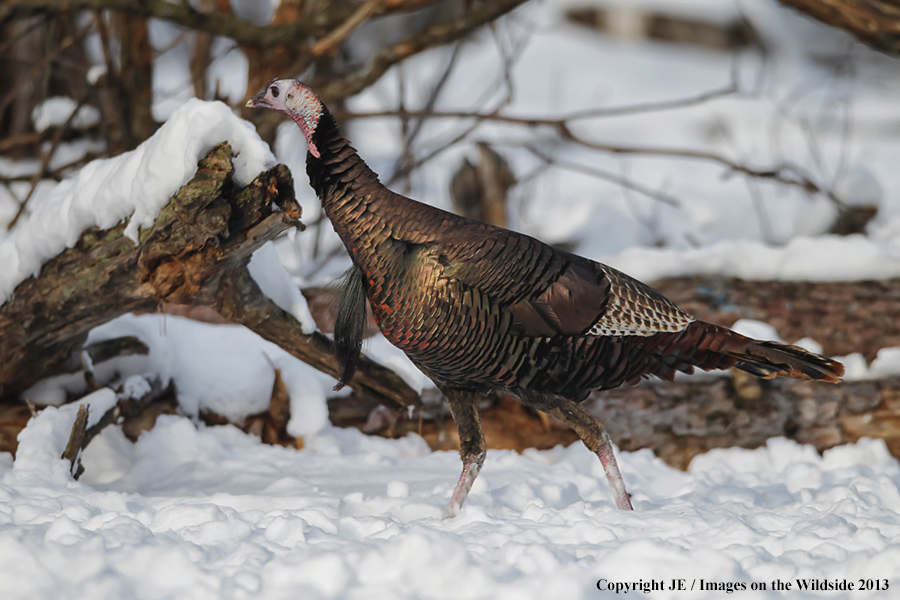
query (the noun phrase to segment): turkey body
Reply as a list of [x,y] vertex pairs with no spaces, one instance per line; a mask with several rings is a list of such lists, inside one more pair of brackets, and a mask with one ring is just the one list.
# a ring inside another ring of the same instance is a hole
[[[479,396],[498,389],[569,424],[601,460],[619,508],[632,508],[604,427],[578,404],[593,390],[610,389],[651,375],[671,380],[676,372],[737,367],[766,378],[780,375],[837,382],[843,374],[842,365],[794,346],[753,340],[717,326],[694,319],[651,288],[607,266],[552,247],[521,233],[470,220],[399,195],[385,188],[343,136],[334,118],[309,88],[291,80],[274,81],[248,105],[278,109],[295,119],[308,138],[307,170],[311,184],[355,265],[351,276],[359,278],[382,333],[432,379],[446,397],[459,430],[463,471],[444,516],[456,515],[483,463],[487,451],[477,406]],[[340,310],[351,313],[347,322],[361,317],[362,307],[351,302]],[[292,93],[303,94],[303,101],[282,107],[283,98],[293,99]],[[359,346],[343,344],[345,355]],[[338,352],[339,361],[345,363],[353,359]]]
[[[323,158],[308,160],[308,174],[328,216],[362,274],[373,313],[383,334],[438,383],[480,391],[501,389],[522,397],[545,394],[558,395],[579,402],[593,390],[609,389],[653,375],[670,380],[676,371],[691,373],[695,367],[718,370],[736,365],[764,377],[777,374],[793,365],[768,365],[764,351],[760,357],[726,353],[750,340],[721,327],[696,321],[648,286],[608,266],[554,248],[527,235],[464,218],[399,195],[385,188],[344,138],[330,114],[326,113],[313,139]],[[795,347],[788,347],[813,364],[802,366],[795,375],[821,378],[834,363]]]

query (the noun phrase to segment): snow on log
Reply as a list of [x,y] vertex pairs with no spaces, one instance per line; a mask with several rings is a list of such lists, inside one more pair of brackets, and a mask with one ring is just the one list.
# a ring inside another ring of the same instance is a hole
[[[158,313],[167,303],[210,307],[229,321],[243,325],[316,369],[331,375],[338,374],[330,340],[319,332],[307,333],[293,313],[300,312],[297,297],[283,296],[286,311],[264,294],[248,268],[253,252],[290,227],[303,228],[289,170],[280,164],[262,172],[245,187],[239,187],[249,176],[249,170],[268,163],[268,159],[252,161],[244,155],[241,173],[231,145],[223,142],[209,150],[188,182],[182,185],[181,157],[190,153],[181,148],[169,173],[161,162],[154,167],[156,143],[152,138],[136,151],[144,158],[134,163],[136,154],[123,156],[115,169],[106,161],[86,169],[100,179],[62,183],[62,194],[40,206],[4,245],[8,253],[30,256],[29,261],[43,263],[39,273],[19,282],[9,300],[0,307],[0,388],[1,396],[17,395],[47,376],[71,369],[72,355],[80,353],[90,330],[128,312]],[[419,403],[418,395],[393,372],[366,359],[351,386],[394,407]],[[153,180],[157,195],[173,185],[181,186],[169,200],[151,199],[135,182]],[[74,223],[87,227],[60,251],[53,241],[55,235],[71,237]],[[119,170],[130,170],[135,185],[127,186]],[[268,289],[279,284],[269,271],[264,284]],[[161,153],[175,152],[177,144],[161,144]],[[262,156],[244,140],[244,153]],[[57,220],[68,225],[54,224],[54,213],[45,206],[56,206]],[[193,142],[193,153],[206,150],[205,145]],[[110,205],[115,195],[127,209]],[[92,208],[87,199],[93,193],[99,204]],[[137,243],[128,237],[131,231],[139,234]],[[158,137],[176,136],[161,129]],[[256,275],[267,270],[255,268]]]
[[235,116],[229,107],[220,102],[208,102],[192,99],[179,108],[157,132],[134,150],[112,158],[92,161],[74,177],[61,182],[46,196],[33,202],[31,216],[0,242],[0,304],[6,301],[17,285],[30,276],[37,275],[43,264],[67,248],[73,248],[87,228],[111,229],[127,219],[124,235],[136,242],[141,228],[147,228],[176,191],[193,177],[199,160],[221,141],[228,141],[234,152],[234,182],[242,188],[260,173],[274,166],[276,161],[270,150],[249,123]]

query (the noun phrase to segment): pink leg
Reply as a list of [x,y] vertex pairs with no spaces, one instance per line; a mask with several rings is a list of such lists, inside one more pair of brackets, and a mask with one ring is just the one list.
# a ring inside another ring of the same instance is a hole
[[452,518],[458,514],[470,491],[472,486],[482,467],[486,454],[486,445],[478,405],[478,394],[472,391],[449,388],[441,388],[449,404],[458,431],[460,442],[460,455],[463,462],[463,470],[442,518]]
[[633,510],[632,505],[616,461],[609,436],[601,423],[578,404],[570,400],[555,396],[538,399],[530,399],[529,404],[563,421],[579,435],[586,446],[599,457],[612,491],[617,507],[623,510]]
[[477,455],[468,455],[463,458],[463,469],[460,477],[451,497],[451,500],[444,513],[443,518],[446,519],[454,517],[458,514],[483,464],[487,452],[483,452]]
[[626,490],[623,478],[621,476],[608,434],[604,428],[602,432],[600,446],[596,451],[604,470],[618,508],[624,510],[633,510],[629,495]]

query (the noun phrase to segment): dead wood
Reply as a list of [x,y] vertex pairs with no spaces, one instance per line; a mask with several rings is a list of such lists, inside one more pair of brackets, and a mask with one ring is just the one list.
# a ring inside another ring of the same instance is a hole
[[757,399],[743,399],[736,392],[732,380],[725,377],[701,382],[653,384],[598,393],[590,400],[589,408],[606,426],[612,439],[623,450],[650,448],[670,465],[684,469],[693,457],[714,448],[738,447],[753,448],[763,446],[769,438],[781,436],[814,446],[820,452],[837,445],[854,442],[864,436],[883,439],[894,456],[900,457],[900,378],[875,381],[848,382],[837,385],[781,379],[768,381],[756,380],[762,392]]
[[900,322],[897,318],[900,301],[900,279],[841,282],[751,281],[725,277],[700,276],[656,281],[652,286],[698,319],[730,327],[739,319],[748,318],[763,321],[772,325],[786,342],[793,343],[804,337],[811,337],[823,346],[823,353],[828,356],[843,356],[856,352],[862,353],[868,361],[873,360],[881,348],[900,346]]
[[67,445],[60,458],[70,461],[70,471],[75,479],[77,480],[83,472],[84,468],[80,460],[81,452],[86,445],[86,434],[89,411],[89,405],[83,403],[78,409]]
[[[732,377],[714,377],[673,383],[655,382],[593,394],[586,407],[605,424],[614,442],[627,451],[649,448],[670,465],[684,470],[694,456],[714,448],[763,446],[770,437],[784,437],[813,445],[820,451],[865,437],[883,438],[892,454],[900,459],[900,377],[877,381],[847,382],[837,385],[782,379],[766,381],[735,371]],[[837,356],[860,351],[870,362],[881,348],[900,345],[900,323],[896,318],[900,297],[900,280],[841,282],[746,281],[734,278],[704,276],[656,281],[652,286],[700,319],[727,326],[744,317],[771,323],[787,342],[810,336],[823,345],[825,355]],[[416,431],[435,449],[459,448],[448,409],[443,408],[439,397],[423,394],[424,408],[413,411],[386,411],[360,395],[328,401],[332,421],[338,425],[359,427],[365,431],[392,437]],[[567,428],[542,421],[539,415],[508,399],[498,398],[482,410],[488,447],[521,450],[531,447],[544,448],[577,440]],[[314,306],[327,306],[327,302],[319,301]]]
[[[738,377],[710,377],[692,381],[654,382],[594,394],[584,405],[605,425],[614,443],[625,452],[648,448],[673,468],[686,469],[693,457],[715,448],[761,448],[771,437],[783,437],[814,446],[819,452],[866,437],[884,440],[891,454],[900,459],[900,378],[830,384],[782,379],[766,381],[747,375],[744,382]],[[424,393],[425,406],[411,411],[390,411],[359,395],[329,400],[330,417],[336,425],[358,427],[365,432],[393,438],[413,432],[423,436],[433,450],[459,449],[458,437],[449,412],[437,394]],[[544,416],[507,397],[495,397],[481,409],[487,443],[490,449],[512,449],[520,452],[528,448],[545,449],[578,441],[577,435],[560,422]]]
[[[124,236],[125,222],[110,230],[90,229],[84,232],[77,243],[46,263],[39,274],[19,284],[12,298],[0,308],[0,396],[16,396],[44,377],[71,370],[74,354],[76,363],[89,330],[124,313],[161,311],[167,303],[210,307],[229,321],[243,325],[309,364],[333,376],[338,373],[330,339],[319,333],[305,334],[297,321],[263,295],[245,267],[254,251],[290,227],[302,227],[290,172],[281,164],[260,175],[244,189],[236,189],[231,180],[234,171],[231,147],[222,143],[201,160],[195,177],[177,192],[159,214],[152,227],[141,232],[138,245]],[[416,405],[419,396],[391,371],[367,359],[349,386],[393,406]]]

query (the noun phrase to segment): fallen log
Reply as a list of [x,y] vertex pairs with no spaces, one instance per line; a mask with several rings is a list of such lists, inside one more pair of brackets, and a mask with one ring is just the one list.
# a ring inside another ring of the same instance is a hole
[[[770,437],[784,437],[812,445],[819,451],[867,437],[883,439],[891,453],[900,459],[900,378],[845,382],[835,385],[786,379],[760,380],[739,371],[731,377],[710,377],[670,382],[649,381],[637,386],[594,393],[585,406],[605,424],[614,442],[625,451],[649,448],[670,465],[684,470],[694,456],[714,448],[763,446]],[[900,322],[896,318],[900,295],[900,280],[837,282],[751,281],[728,277],[698,276],[655,281],[652,286],[699,319],[730,327],[740,318],[758,319],[772,325],[788,343],[804,337],[811,337],[822,344],[825,355],[838,356],[859,352],[870,362],[883,347],[900,346]],[[441,410],[440,399],[424,394],[425,411],[385,413],[370,400],[357,397],[330,400],[331,420],[340,425],[361,427],[366,431],[394,437],[410,431],[421,433],[434,449],[459,448],[448,410]],[[568,429],[543,422],[538,415],[499,397],[482,411],[488,447],[521,450],[531,447],[548,448],[577,440]],[[321,309],[330,303],[317,298],[310,305]],[[317,314],[317,319],[327,327],[329,314]]]
[[[177,304],[210,307],[230,322],[241,324],[323,372],[337,376],[338,370],[330,339],[320,333],[305,334],[297,321],[263,294],[246,268],[253,252],[291,227],[302,228],[299,204],[295,201],[291,174],[283,164],[266,171],[241,190],[232,184],[232,148],[223,142],[199,162],[197,174],[174,195],[158,215],[151,228],[141,231],[138,245],[124,235],[126,222],[107,230],[94,228],[84,231],[77,243],[43,265],[41,272],[18,285],[12,298],[0,308],[0,396],[15,397],[42,378],[71,370],[77,363],[89,330],[125,313],[163,311],[166,305]],[[349,386],[390,406],[399,407],[419,404],[418,394],[390,370],[365,358]]]
[[787,379],[761,380],[748,376],[752,382],[749,394],[746,388],[741,389],[739,378],[720,377],[688,382],[654,383],[597,393],[589,400],[588,409],[605,424],[612,439],[623,451],[650,448],[671,466],[685,470],[693,457],[714,448],[740,447],[753,448],[763,446],[770,437],[784,437],[813,446],[820,452],[841,444],[852,443],[863,437],[883,439],[894,457],[900,457],[900,379],[848,382],[836,385]]
[[[231,149],[223,143],[201,161],[196,176],[175,195],[136,245],[123,235],[125,223],[109,230],[86,230],[77,244],[45,264],[40,274],[19,284],[12,299],[0,308],[0,394],[11,398],[45,376],[78,368],[84,351],[96,362],[122,351],[145,352],[136,340],[115,340],[83,349],[88,330],[126,312],[161,312],[175,305],[210,308],[229,322],[242,324],[301,359],[334,376],[338,372],[329,339],[320,333],[304,334],[299,323],[264,296],[245,268],[253,251],[288,228],[299,226],[300,209],[294,199],[290,172],[279,165],[239,191],[232,184]],[[614,441],[625,451],[649,447],[670,464],[684,469],[694,455],[716,447],[757,447],[773,436],[785,436],[823,449],[864,436],[883,438],[894,455],[900,457],[900,379],[846,383],[835,386],[787,380],[762,381],[721,378],[623,388],[594,395],[588,406],[606,424]],[[871,360],[880,347],[900,345],[900,326],[893,317],[900,294],[899,281],[836,283],[754,282],[722,278],[694,278],[657,282],[656,287],[697,317],[728,326],[742,316],[770,322],[789,342],[808,334],[820,341],[829,355],[860,351]],[[418,395],[389,370],[365,359],[351,385],[357,392],[353,398],[329,401],[333,423],[365,425],[376,401],[395,409],[381,431],[391,436],[417,430],[436,448],[454,447],[454,426],[444,422],[449,413],[430,407],[431,414],[399,408],[421,404]],[[572,433],[512,402],[500,398],[484,412],[489,446],[519,449],[572,442]],[[21,405],[0,413],[0,436],[11,444],[30,413]]]

